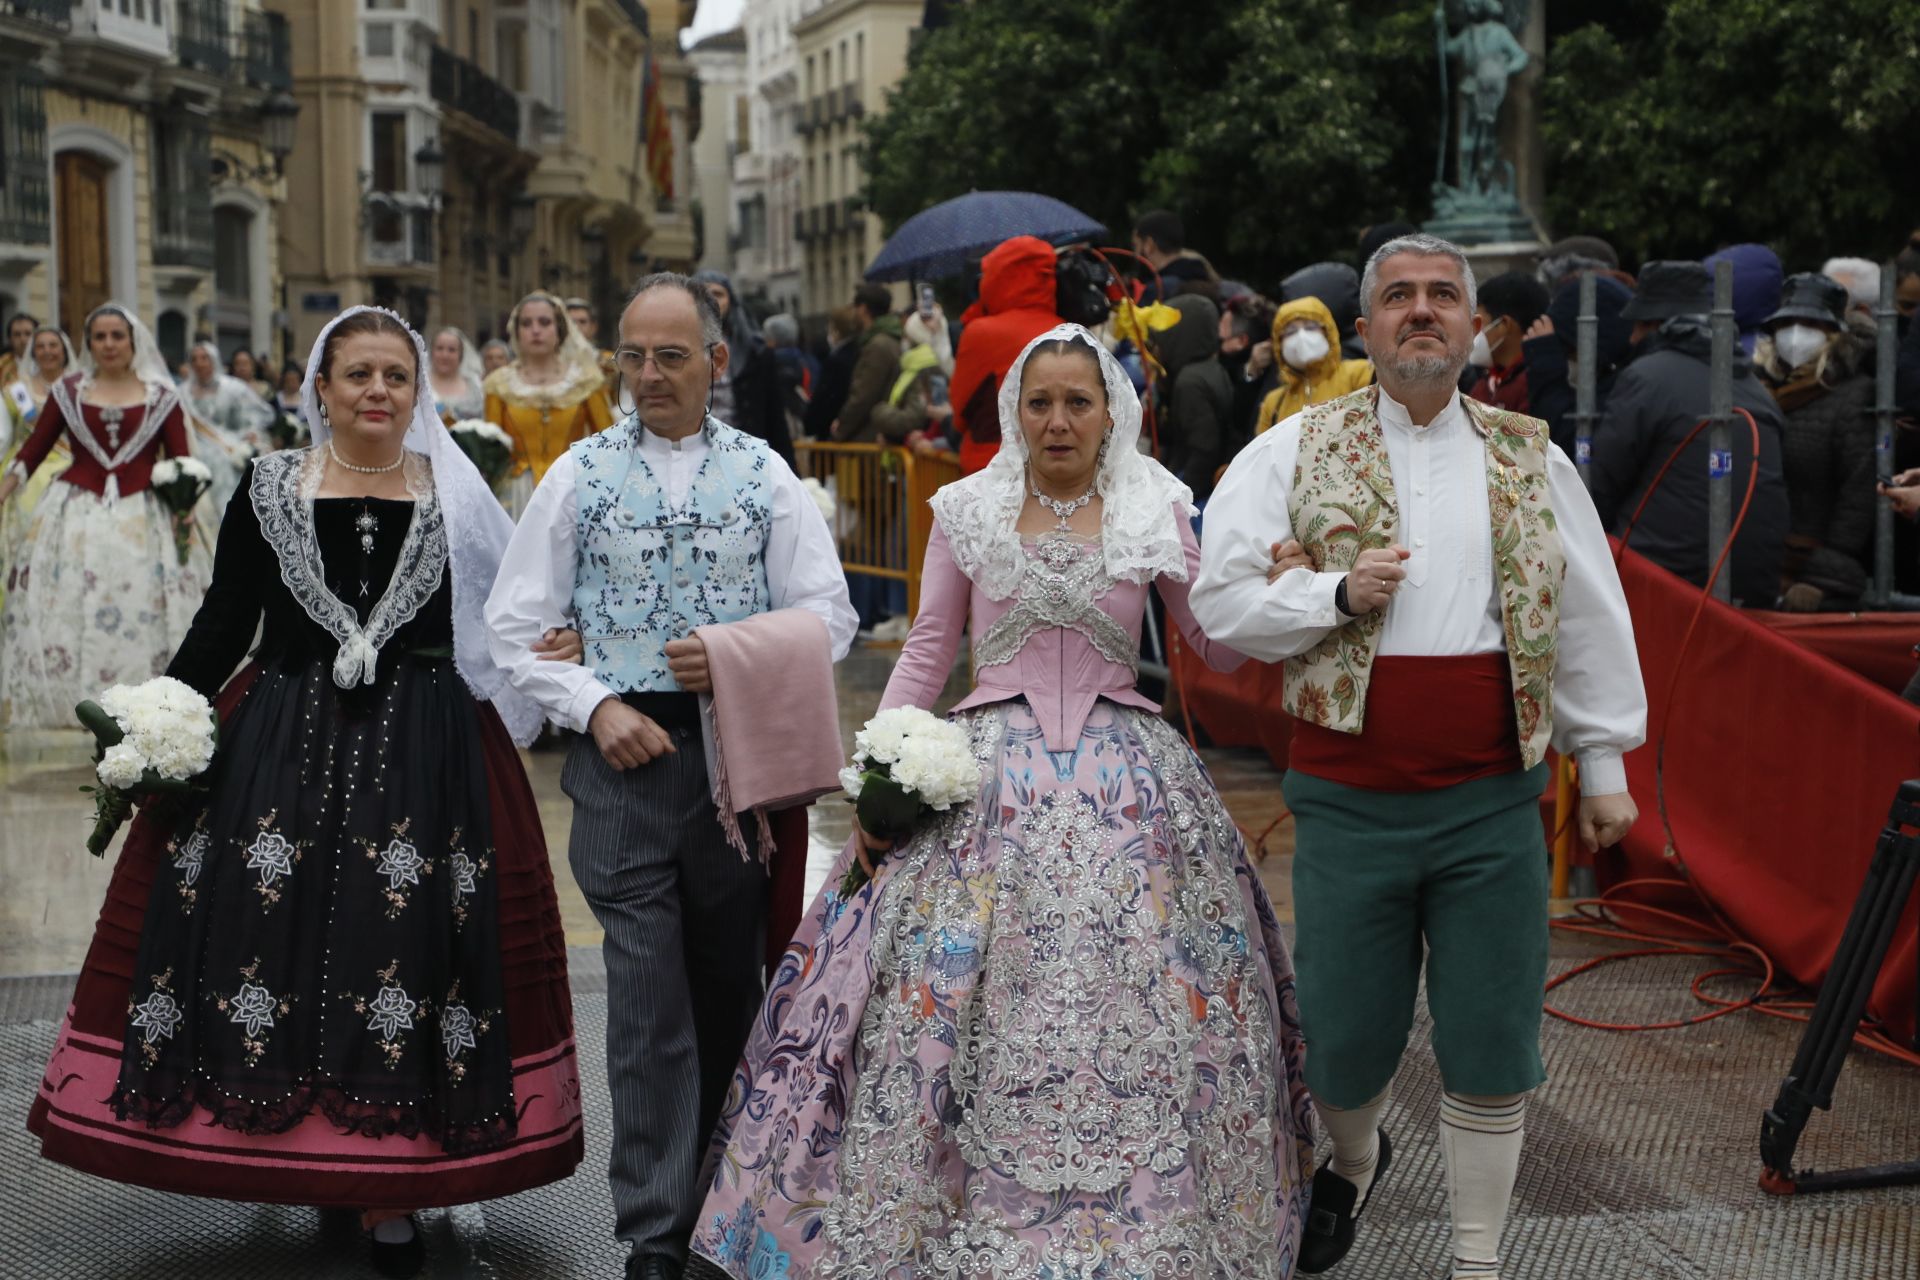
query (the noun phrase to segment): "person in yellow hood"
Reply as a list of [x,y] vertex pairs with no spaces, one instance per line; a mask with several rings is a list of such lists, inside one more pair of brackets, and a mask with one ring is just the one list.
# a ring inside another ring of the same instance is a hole
[[1317,298],[1308,296],[1282,304],[1271,327],[1280,383],[1262,402],[1255,435],[1310,405],[1324,402],[1369,385],[1373,379],[1372,364],[1366,359],[1341,359],[1339,348],[1340,337],[1328,307]]

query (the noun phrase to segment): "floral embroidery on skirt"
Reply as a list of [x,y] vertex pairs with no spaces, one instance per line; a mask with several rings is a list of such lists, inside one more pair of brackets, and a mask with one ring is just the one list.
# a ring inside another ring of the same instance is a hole
[[694,1239],[695,1250],[738,1277],[1056,1277],[1088,1280],[1169,1274],[1240,1279],[1290,1276],[1311,1173],[1312,1108],[1305,1091],[1291,965],[1270,906],[1203,766],[1161,718],[1100,703],[1073,751],[1049,753],[1024,702],[961,712],[987,770],[977,802],[921,834],[868,891],[842,903],[829,887],[781,963],[715,1141],[715,1178]]

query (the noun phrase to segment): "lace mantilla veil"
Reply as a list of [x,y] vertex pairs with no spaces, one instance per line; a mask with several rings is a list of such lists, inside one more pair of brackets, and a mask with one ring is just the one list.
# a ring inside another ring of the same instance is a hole
[[1146,583],[1161,575],[1184,581],[1187,575],[1179,521],[1196,511],[1190,489],[1156,461],[1138,451],[1142,417],[1139,401],[1123,369],[1097,338],[1081,325],[1062,324],[1030,342],[1014,363],[998,391],[1001,445],[986,469],[941,488],[930,501],[960,569],[994,601],[1014,595],[1025,571],[1026,557],[1016,525],[1029,492],[1028,457],[1018,409],[1023,368],[1037,347],[1046,343],[1077,338],[1091,347],[1099,358],[1112,424],[1094,484],[1103,502],[1102,547],[1107,573],[1114,579]]
[[[422,336],[392,312],[387,312],[405,328],[415,347],[422,379],[405,439],[406,448],[428,457],[445,527],[452,584],[455,664],[474,697],[492,703],[515,742],[526,746],[538,733],[545,719],[541,707],[512,688],[505,672],[489,657],[484,608],[514,525],[473,464],[438,417],[424,379],[431,362]],[[316,378],[326,341],[334,327],[355,314],[383,309],[357,305],[336,316],[321,332],[312,347],[302,388],[302,410],[316,450],[326,447],[330,431],[320,412]]]
[[[550,293],[538,289],[517,302],[509,314],[507,338],[513,361],[483,378],[481,385],[485,394],[498,395],[514,403],[536,406],[573,406],[604,385],[604,376],[597,353],[571,322],[564,302]],[[529,384],[520,375],[518,340],[520,313],[528,301],[545,302],[553,311],[562,336],[556,355],[567,375],[554,383]]]

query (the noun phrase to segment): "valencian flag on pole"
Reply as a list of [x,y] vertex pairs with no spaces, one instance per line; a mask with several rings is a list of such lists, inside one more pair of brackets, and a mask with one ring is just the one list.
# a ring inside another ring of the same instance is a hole
[[649,52],[645,61],[641,113],[641,127],[645,139],[648,173],[659,197],[670,199],[675,195],[673,176],[673,144],[666,108],[660,92],[659,76],[653,55]]

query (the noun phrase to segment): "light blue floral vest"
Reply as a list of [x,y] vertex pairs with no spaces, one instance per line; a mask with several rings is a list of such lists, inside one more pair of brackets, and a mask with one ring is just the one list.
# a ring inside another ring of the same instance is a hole
[[709,450],[680,511],[669,510],[666,491],[634,446],[641,424],[631,416],[613,428],[572,444],[578,505],[576,581],[573,596],[574,617],[583,637],[584,663],[615,691],[678,692],[663,646],[703,625],[733,623],[772,608],[764,557],[772,522],[771,450],[762,442],[709,417],[703,427]]

